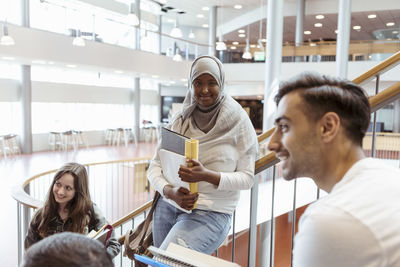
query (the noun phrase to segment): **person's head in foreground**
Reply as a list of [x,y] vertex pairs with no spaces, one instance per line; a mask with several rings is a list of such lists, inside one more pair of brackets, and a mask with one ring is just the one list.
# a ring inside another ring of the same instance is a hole
[[65,233],[56,234],[42,240],[32,246],[27,250],[20,267],[102,267],[109,267],[113,266],[112,260],[106,251],[106,248],[99,242],[89,238],[84,235],[70,232],[63,232]]
[[312,177],[319,187],[329,192],[353,164],[364,157],[361,144],[370,121],[370,107],[367,96],[363,89],[350,81],[309,72],[305,72],[282,84],[275,98],[277,105],[277,110],[275,122],[276,128],[268,147],[281,161],[284,179],[290,180],[299,177]]

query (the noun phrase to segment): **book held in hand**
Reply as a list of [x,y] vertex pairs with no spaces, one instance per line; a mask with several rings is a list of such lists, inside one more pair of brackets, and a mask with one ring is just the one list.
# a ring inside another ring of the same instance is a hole
[[[197,193],[197,183],[185,183],[181,181],[178,175],[178,172],[180,165],[186,165],[186,158],[198,160],[198,147],[199,145],[198,140],[190,138],[168,129],[163,127],[161,130],[161,135],[162,137],[161,142],[160,159],[164,175],[170,184],[177,187],[181,186],[189,189],[191,193]],[[188,211],[181,208],[181,207],[171,200],[165,200],[170,203],[179,209],[188,212]],[[195,209],[196,205],[195,203],[194,207]]]
[[112,234],[113,228],[113,226],[108,224],[105,224],[105,225],[98,230],[99,231],[92,230],[87,236],[92,239],[97,240],[106,246]]

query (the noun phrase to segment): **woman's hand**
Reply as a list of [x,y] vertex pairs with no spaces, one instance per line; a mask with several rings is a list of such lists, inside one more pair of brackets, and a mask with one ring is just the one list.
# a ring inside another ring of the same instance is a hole
[[178,173],[182,181],[187,182],[193,183],[196,182],[205,181],[213,184],[217,186],[219,185],[220,179],[220,173],[218,172],[213,171],[206,168],[197,160],[191,159],[187,159],[186,161],[187,165],[191,166],[193,167],[180,166]]
[[173,187],[170,185],[166,185],[164,188],[164,194],[167,198],[171,199],[177,203],[178,205],[184,209],[188,210],[192,210],[198,198],[198,193],[195,193],[191,194],[189,190],[183,187]]

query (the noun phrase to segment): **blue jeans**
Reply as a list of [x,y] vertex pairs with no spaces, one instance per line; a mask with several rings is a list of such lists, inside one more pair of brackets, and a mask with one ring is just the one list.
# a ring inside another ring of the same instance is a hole
[[212,254],[222,243],[228,234],[231,226],[232,215],[218,212],[196,209],[192,210],[192,213],[188,214],[177,209],[163,200],[161,196],[158,202],[153,215],[153,238],[155,246],[165,250],[170,242],[207,254]]

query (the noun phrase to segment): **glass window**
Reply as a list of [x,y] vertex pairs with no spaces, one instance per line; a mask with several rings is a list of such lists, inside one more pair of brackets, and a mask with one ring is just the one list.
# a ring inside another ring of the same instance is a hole
[[134,110],[133,105],[123,104],[103,104],[81,103],[50,103],[34,102],[32,105],[32,133],[46,133],[52,131],[56,131],[79,130],[83,131],[102,130],[109,128],[117,128],[121,127],[128,128],[132,128],[134,124]]
[[21,118],[21,107],[19,102],[0,102],[0,114],[8,114],[0,116],[0,135],[3,135],[12,133],[17,134],[21,132],[21,124],[20,126]]
[[42,66],[32,66],[32,72],[31,76],[33,81],[55,82],[62,83],[77,84],[97,86],[119,87],[124,88],[132,88],[134,83],[133,81],[133,77],[127,75],[108,73],[104,73],[74,69],[66,69],[54,67]]

